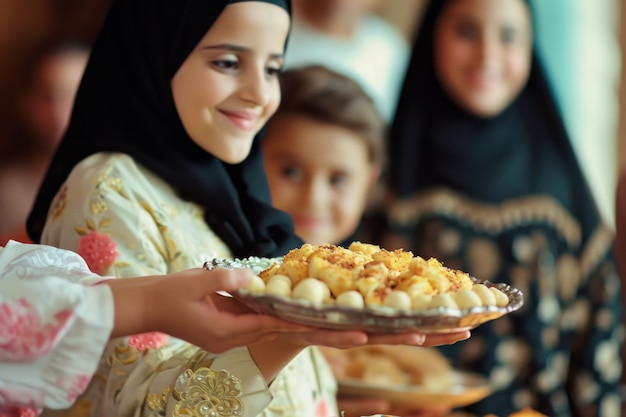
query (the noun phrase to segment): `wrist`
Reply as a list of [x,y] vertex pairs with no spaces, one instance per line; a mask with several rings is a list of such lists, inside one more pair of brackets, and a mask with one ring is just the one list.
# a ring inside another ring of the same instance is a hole
[[272,382],[280,371],[307,346],[296,344],[291,340],[286,343],[286,338],[279,336],[275,339],[270,341],[261,342],[248,346],[249,353],[254,362],[266,381],[268,385]]
[[113,294],[115,313],[114,326],[111,337],[118,337],[147,332],[152,331],[158,322],[156,315],[159,309],[155,307],[163,304],[158,300],[154,299],[156,290],[156,281],[150,277],[143,277],[139,278],[129,278],[112,280],[105,283],[111,288]]

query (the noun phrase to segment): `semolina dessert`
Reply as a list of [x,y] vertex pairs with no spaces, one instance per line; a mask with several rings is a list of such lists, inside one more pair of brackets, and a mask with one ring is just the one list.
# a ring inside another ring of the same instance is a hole
[[425,259],[403,250],[388,251],[376,245],[354,242],[348,248],[332,245],[317,245],[305,244],[288,252],[280,263],[275,263],[259,273],[259,279],[254,280],[247,288],[251,292],[301,300],[320,306],[337,306],[361,309],[374,306],[385,307],[407,312],[442,307],[458,309],[486,306],[506,306],[509,301],[507,295],[497,288],[475,283],[467,273],[445,267],[436,258]]

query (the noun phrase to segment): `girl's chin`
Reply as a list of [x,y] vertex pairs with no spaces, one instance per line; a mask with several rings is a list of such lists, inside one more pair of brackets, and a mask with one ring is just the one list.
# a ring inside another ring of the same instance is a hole
[[219,159],[223,162],[229,164],[237,164],[243,162],[248,156],[250,154],[251,146],[250,147],[223,154],[223,155],[213,155]]

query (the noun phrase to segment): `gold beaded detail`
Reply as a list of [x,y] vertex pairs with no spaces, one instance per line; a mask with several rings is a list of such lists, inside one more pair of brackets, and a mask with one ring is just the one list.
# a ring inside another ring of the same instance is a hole
[[231,375],[227,370],[217,371],[203,367],[193,371],[188,369],[179,378],[176,384],[177,395],[180,399],[175,406],[174,417],[211,417],[234,416],[242,416],[244,411],[243,403],[239,398],[241,394],[241,379]]

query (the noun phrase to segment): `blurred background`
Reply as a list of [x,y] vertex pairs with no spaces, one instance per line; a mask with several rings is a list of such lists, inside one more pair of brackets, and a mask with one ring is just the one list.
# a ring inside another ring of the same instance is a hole
[[[536,8],[538,41],[549,76],[575,147],[603,213],[609,223],[614,224],[614,198],[617,174],[620,169],[626,169],[626,148],[621,138],[626,136],[625,114],[626,102],[626,89],[621,57],[626,48],[626,31],[620,23],[626,20],[626,11],[619,0],[532,0]],[[31,144],[23,139],[23,99],[33,81],[33,73],[41,57],[52,48],[60,44],[91,45],[97,33],[112,0],[0,0],[0,127],[0,177],[7,173],[16,172],[15,165],[26,161]],[[427,0],[385,0],[380,2],[379,14],[394,25],[410,41],[419,22],[420,14]],[[0,216],[3,216],[2,204],[13,199],[12,191],[4,191],[0,180]]]

